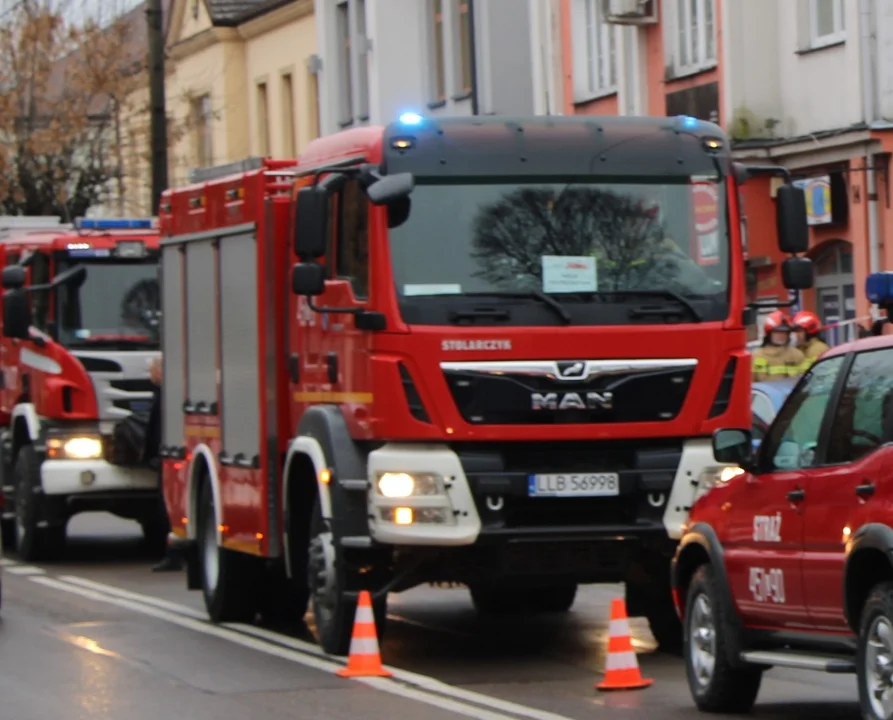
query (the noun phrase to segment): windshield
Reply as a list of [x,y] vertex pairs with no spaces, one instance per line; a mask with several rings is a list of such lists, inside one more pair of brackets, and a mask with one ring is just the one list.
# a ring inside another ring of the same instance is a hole
[[445,184],[419,178],[410,198],[410,211],[406,221],[389,231],[392,268],[401,309],[409,322],[437,322],[432,313],[419,309],[437,303],[461,304],[464,297],[506,297],[544,294],[566,306],[575,324],[616,324],[637,321],[625,312],[622,317],[605,306],[643,302],[695,306],[683,320],[724,319],[728,311],[729,243],[723,183],[704,178],[684,178],[678,183],[625,184],[611,183],[496,183],[468,182]]
[[158,325],[160,304],[157,268],[157,253],[138,261],[91,259],[76,260],[63,256],[57,259],[55,271],[56,276],[76,265],[87,268],[83,282],[61,285],[57,290],[57,319],[56,328],[58,340],[67,347],[115,349],[148,348],[159,348]]

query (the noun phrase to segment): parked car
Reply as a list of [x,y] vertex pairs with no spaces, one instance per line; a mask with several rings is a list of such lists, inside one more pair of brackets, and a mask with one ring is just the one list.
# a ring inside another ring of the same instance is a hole
[[758,447],[772,421],[787,397],[796,385],[798,378],[784,378],[775,380],[756,382],[752,384],[752,428],[753,448]]

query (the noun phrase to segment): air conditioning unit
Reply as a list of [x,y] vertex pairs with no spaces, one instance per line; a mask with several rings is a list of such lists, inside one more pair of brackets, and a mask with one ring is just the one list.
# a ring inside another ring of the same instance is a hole
[[641,25],[656,24],[658,20],[658,0],[602,0],[603,17],[607,23],[619,25]]

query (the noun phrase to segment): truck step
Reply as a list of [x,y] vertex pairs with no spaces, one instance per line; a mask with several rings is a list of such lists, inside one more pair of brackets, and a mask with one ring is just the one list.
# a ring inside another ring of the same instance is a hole
[[856,662],[851,658],[843,655],[828,655],[804,653],[788,650],[767,651],[745,651],[740,654],[741,660],[749,663],[815,671],[838,674],[856,673]]

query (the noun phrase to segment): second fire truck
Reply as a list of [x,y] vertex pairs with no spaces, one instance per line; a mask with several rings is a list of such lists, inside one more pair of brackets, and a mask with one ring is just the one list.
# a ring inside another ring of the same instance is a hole
[[[649,617],[653,634],[666,649],[679,646],[680,630],[669,591],[669,563],[690,507],[699,494],[739,471],[714,459],[710,438],[715,428],[750,426],[750,360],[744,344],[752,310],[747,307],[738,186],[756,171],[786,175],[780,168],[743,168],[731,162],[727,138],[718,126],[690,118],[426,118],[409,114],[388,126],[357,128],[312,141],[297,162],[263,161],[200,172],[194,184],[167,192],[161,205],[164,386],[164,487],[172,525],[188,548],[190,588],[202,588],[213,621],[251,619],[258,610],[303,616],[310,599],[321,646],[330,653],[347,652],[358,590],[371,589],[379,621],[384,617],[387,594],[436,580],[465,583],[480,612],[561,612],[570,609],[580,583],[625,582],[630,613]],[[810,287],[806,218],[803,192],[787,182],[777,190],[779,248],[793,256],[781,266],[787,288]]]
[[0,350],[0,480],[2,484],[4,545],[15,546],[26,561],[57,554],[63,548],[68,520],[80,511],[105,510],[140,522],[149,542],[162,548],[167,537],[158,499],[157,473],[146,467],[119,466],[112,440],[114,425],[134,412],[148,411],[152,396],[148,364],[158,356],[158,231],[154,219],[83,219],[69,226],[54,218],[6,218],[0,218],[0,260],[4,290]]

